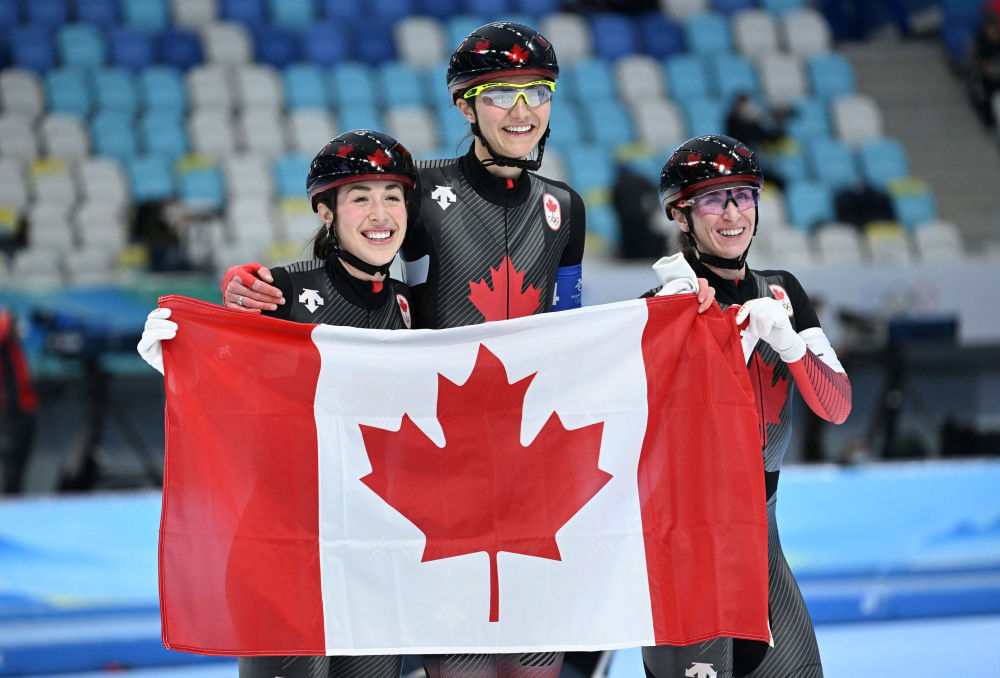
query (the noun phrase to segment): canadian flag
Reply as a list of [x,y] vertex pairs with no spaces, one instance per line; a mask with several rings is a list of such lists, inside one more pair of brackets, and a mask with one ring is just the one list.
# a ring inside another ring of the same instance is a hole
[[762,463],[753,398],[734,317],[715,308],[699,316],[693,294],[623,302],[447,330],[387,331],[288,323],[175,296],[160,299],[180,328],[175,339],[164,342],[167,448],[159,559],[163,642],[170,649],[219,655],[513,652],[685,644],[723,635],[767,641],[767,536]]

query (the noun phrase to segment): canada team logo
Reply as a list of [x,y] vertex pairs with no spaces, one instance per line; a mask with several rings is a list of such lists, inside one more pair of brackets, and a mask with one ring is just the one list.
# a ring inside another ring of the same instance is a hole
[[788,316],[794,316],[794,311],[789,297],[786,291],[782,286],[775,284],[770,284],[769,288],[775,299],[781,303]]
[[554,231],[559,229],[561,225],[561,207],[559,202],[552,194],[545,193],[542,199],[544,212],[547,225]]
[[401,316],[407,329],[411,329],[412,323],[409,302],[405,296],[401,294],[396,294],[396,300],[401,313]]

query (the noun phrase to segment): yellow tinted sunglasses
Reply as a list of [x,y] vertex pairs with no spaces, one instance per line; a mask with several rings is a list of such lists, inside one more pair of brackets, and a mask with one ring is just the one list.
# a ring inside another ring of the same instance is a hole
[[522,85],[510,83],[493,82],[481,84],[471,88],[464,93],[463,98],[468,99],[478,95],[485,103],[507,109],[513,108],[519,98],[523,98],[526,104],[533,108],[550,101],[557,84],[550,80],[540,80]]

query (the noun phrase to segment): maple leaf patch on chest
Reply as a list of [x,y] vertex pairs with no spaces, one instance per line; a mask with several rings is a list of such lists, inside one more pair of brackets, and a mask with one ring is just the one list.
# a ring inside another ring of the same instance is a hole
[[543,195],[542,201],[546,224],[554,231],[558,230],[561,225],[561,207],[559,201],[552,195],[547,193]]
[[483,315],[486,322],[532,315],[538,308],[541,290],[529,284],[522,292],[525,272],[516,270],[509,256],[505,256],[498,269],[490,268],[490,278],[492,286],[484,278],[478,282],[470,282],[470,300]]
[[460,385],[438,374],[437,418],[444,433],[445,445],[441,449],[404,413],[398,432],[360,424],[372,471],[360,480],[422,532],[426,539],[421,563],[485,551],[489,556],[490,597],[489,622],[499,622],[499,578],[497,555],[500,551],[561,561],[555,534],[595,496],[613,476],[598,467],[604,422],[566,430],[557,412],[552,412],[532,442],[526,446],[520,441],[525,395],[537,372],[510,384],[503,361],[480,344],[474,368],[465,383]]
[[409,329],[412,327],[412,319],[409,302],[403,294],[396,294],[396,301],[400,311],[402,319],[406,328]]

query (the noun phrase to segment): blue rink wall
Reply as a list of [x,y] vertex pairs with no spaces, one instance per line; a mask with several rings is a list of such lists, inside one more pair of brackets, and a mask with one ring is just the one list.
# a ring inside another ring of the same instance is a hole
[[[955,675],[1000,676],[1000,460],[953,462],[903,462],[854,468],[792,467],[782,471],[778,509],[782,543],[816,623],[828,677],[867,675],[855,667],[872,666],[872,675],[951,675],[932,671],[933,657],[950,658]],[[0,676],[76,673],[114,668],[183,668],[184,678],[212,674],[236,676],[232,662],[165,650],[161,645],[157,599],[157,540],[160,494],[148,492],[0,500]],[[886,658],[897,644],[925,674],[874,668],[878,657]],[[642,675],[636,652],[621,652],[611,661],[611,676]],[[957,637],[968,642],[970,648],[955,645]]]

